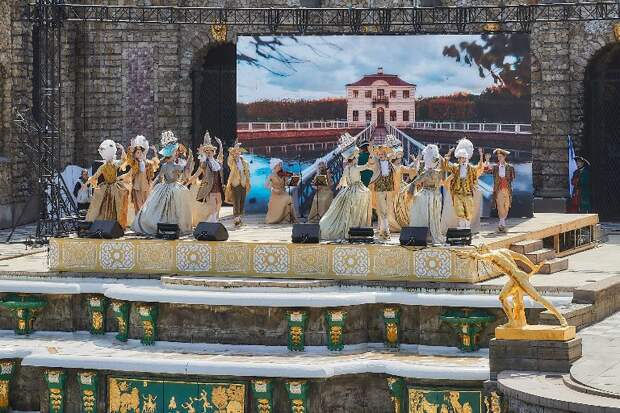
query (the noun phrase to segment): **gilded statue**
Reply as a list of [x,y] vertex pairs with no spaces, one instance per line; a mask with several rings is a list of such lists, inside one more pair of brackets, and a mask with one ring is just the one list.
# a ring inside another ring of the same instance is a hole
[[[490,250],[487,246],[481,245],[477,251],[457,252],[460,257],[471,257],[486,262],[504,274],[509,278],[500,293],[499,298],[503,309],[509,321],[501,327],[523,329],[527,324],[523,297],[526,293],[530,298],[544,307],[555,316],[563,327],[569,326],[566,319],[553,304],[539,293],[529,281],[529,277],[537,272],[544,264],[534,264],[527,256],[505,248]],[[529,268],[528,272],[522,271],[516,263],[520,262]],[[508,299],[512,297],[512,302]]]

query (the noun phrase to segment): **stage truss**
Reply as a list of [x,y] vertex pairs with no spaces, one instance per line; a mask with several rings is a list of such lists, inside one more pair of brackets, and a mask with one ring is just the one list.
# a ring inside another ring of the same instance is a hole
[[117,24],[149,24],[216,25],[236,35],[346,34],[395,35],[434,33],[441,34],[461,34],[487,32],[530,32],[534,24],[605,20],[616,20],[620,18],[620,2],[568,3],[526,5],[451,7],[339,8],[231,8],[88,5],[65,3],[61,0],[39,0],[24,7],[23,18],[33,24],[33,113],[36,124],[31,127],[36,133],[21,134],[25,144],[39,149],[34,160],[38,174],[38,192],[41,196],[40,217],[36,235],[37,240],[44,240],[51,236],[66,235],[72,228],[78,213],[71,199],[66,200],[67,187],[59,178],[61,173],[60,144],[62,137],[61,113],[62,107],[61,61],[62,31],[66,22],[85,22]]

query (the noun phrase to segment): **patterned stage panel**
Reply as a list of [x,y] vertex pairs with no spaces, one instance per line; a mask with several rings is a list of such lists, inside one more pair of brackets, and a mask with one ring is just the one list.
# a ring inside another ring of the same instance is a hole
[[[499,275],[490,272],[485,264],[472,259],[457,257],[458,248],[437,247],[427,248],[402,247],[398,245],[362,244],[314,244],[227,242],[203,242],[191,240],[164,241],[158,240],[134,239],[103,240],[97,239],[59,238],[50,240],[50,270],[66,272],[91,272],[149,274],[170,274],[262,277],[267,278],[290,278],[384,280],[455,282],[473,283]],[[480,266],[480,277],[476,267]]]

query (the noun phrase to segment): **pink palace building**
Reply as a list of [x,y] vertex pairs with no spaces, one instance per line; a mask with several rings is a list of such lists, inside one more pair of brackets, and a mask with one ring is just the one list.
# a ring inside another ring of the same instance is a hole
[[347,105],[347,120],[357,126],[363,126],[371,122],[380,127],[387,123],[397,127],[404,127],[415,121],[415,96],[416,86],[401,79],[397,75],[384,73],[380,66],[375,74],[365,75],[356,82],[346,85]]

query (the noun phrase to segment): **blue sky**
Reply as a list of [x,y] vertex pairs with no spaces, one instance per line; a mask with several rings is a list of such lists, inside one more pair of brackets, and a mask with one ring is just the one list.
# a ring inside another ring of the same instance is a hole
[[264,68],[254,67],[242,62],[237,63],[237,98],[239,102],[250,102],[262,99],[311,99],[344,96],[346,84],[357,81],[365,74],[375,73],[378,66],[382,66],[385,73],[397,74],[404,80],[417,85],[417,97],[439,96],[464,91],[477,94],[494,83],[490,77],[479,78],[477,66],[470,67],[451,58],[442,56],[444,46],[457,45],[461,42],[479,40],[480,35],[420,35],[416,36],[302,36],[295,40],[284,37],[280,39],[283,43],[277,50],[299,59],[298,63],[287,65],[258,57],[248,37],[238,37],[237,51],[260,59],[261,63],[268,67],[272,72]]

